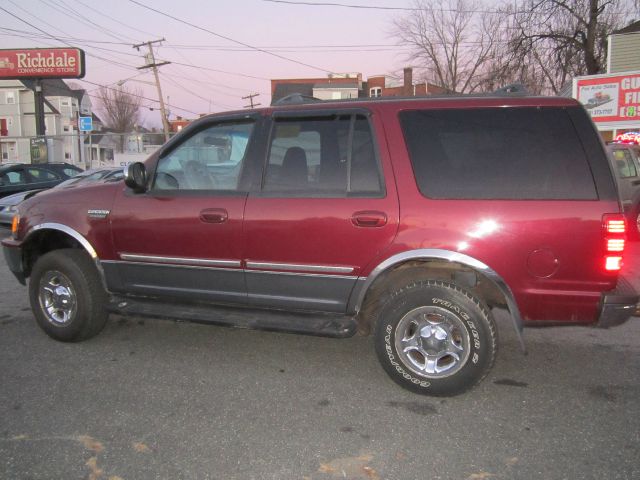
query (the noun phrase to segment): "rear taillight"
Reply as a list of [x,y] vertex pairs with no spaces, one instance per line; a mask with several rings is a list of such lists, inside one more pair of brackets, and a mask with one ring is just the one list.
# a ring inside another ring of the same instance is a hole
[[626,226],[625,217],[621,214],[605,214],[603,217],[603,233],[605,253],[604,258],[604,270],[610,272],[618,272],[623,266],[622,257],[625,248],[626,236]]

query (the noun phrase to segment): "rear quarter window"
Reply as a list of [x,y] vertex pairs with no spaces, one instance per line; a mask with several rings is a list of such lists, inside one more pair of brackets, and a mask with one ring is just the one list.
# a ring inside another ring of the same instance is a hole
[[400,113],[400,120],[419,190],[427,197],[441,199],[512,199],[525,200],[558,199],[592,200],[598,197],[592,174],[582,144],[567,112],[561,108],[490,108],[404,111]]

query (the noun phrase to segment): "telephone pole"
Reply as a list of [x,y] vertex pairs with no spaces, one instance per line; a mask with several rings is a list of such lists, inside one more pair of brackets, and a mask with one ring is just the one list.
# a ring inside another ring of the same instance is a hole
[[252,109],[256,107],[261,105],[261,103],[256,103],[254,104],[253,98],[258,96],[261,94],[257,93],[253,93],[255,94],[250,94],[244,97],[240,97],[245,100],[249,99],[250,103],[250,105],[245,105],[244,109],[245,108],[250,108]]
[[164,38],[157,40],[149,41],[132,46],[139,51],[141,47],[146,45],[148,48],[148,53],[146,57],[146,65],[136,68],[140,70],[152,68],[154,75],[157,88],[161,112],[165,141],[169,141],[169,125],[162,93],[158,72],[158,67],[169,64],[172,62],[164,61],[156,64],[156,62],[152,44],[164,42],[166,40]]

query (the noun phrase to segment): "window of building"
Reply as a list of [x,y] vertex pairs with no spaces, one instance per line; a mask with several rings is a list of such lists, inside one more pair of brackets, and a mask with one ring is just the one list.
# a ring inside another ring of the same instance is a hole
[[68,107],[69,105],[69,101],[67,100],[61,100],[60,104],[64,107]]
[[71,158],[70,152],[65,152],[65,159],[67,159],[67,160]]
[[310,118],[277,119],[274,123],[268,163],[263,186],[263,192],[277,192],[278,196],[313,197],[336,197],[353,196],[378,197],[383,194],[381,178],[371,130],[367,118],[363,115],[344,114]]
[[7,92],[6,93],[6,103],[9,104],[15,104],[15,92],[11,91]]
[[370,88],[370,97],[374,98],[375,97],[381,97],[382,95],[382,88],[380,87],[372,87],[374,88]]

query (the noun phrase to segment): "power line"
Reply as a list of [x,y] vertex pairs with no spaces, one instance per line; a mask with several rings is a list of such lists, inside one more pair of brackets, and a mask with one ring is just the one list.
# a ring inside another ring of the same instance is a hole
[[[119,91],[119,90],[108,86],[93,82],[83,79],[79,80],[99,87],[109,89],[107,90]],[[131,93],[129,95],[136,97],[156,103],[159,103],[159,100]],[[198,113],[167,103],[167,106],[196,115],[198,115]]]
[[73,0],[76,2],[81,4],[87,9],[92,11],[98,15],[109,19],[124,27],[136,32],[141,33],[145,35],[150,35],[153,37],[157,37],[160,35],[136,28],[129,25],[122,21],[111,16],[107,14],[103,11],[99,11],[92,6],[88,5],[80,0]]
[[[337,2],[315,2],[305,1],[283,0],[262,0],[265,2],[292,5],[322,7],[335,7],[357,9],[387,11],[398,11],[415,12],[425,10],[421,7],[402,7],[380,6],[376,6],[360,4],[353,4]],[[434,10],[445,12],[466,13],[501,14],[528,14],[532,12],[526,10],[522,11],[483,10],[472,9],[470,10],[446,9],[434,6]],[[630,12],[608,12],[609,14],[622,15],[628,15]]]
[[[0,6],[0,10],[1,10],[20,21],[35,29],[51,38],[72,48],[77,48],[77,47],[43,30],[11,12],[3,7]],[[135,68],[135,66],[122,63],[115,61],[87,52],[84,53],[89,56],[117,66],[131,68]],[[23,9],[23,11],[28,12]]]
[[197,29],[208,33],[218,37],[257,51],[273,56],[277,58],[327,73],[336,73],[326,69],[322,68],[286,57],[262,48],[256,47],[224,35],[222,35],[213,31],[176,17],[146,5],[136,0],[129,0],[130,2],[147,9]]
[[[123,36],[91,20],[70,6],[63,0],[40,0],[40,1],[56,11],[66,14],[71,13],[70,18],[95,30],[96,28],[103,33],[116,40],[122,40]],[[129,39],[134,40],[130,36]]]

